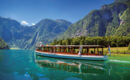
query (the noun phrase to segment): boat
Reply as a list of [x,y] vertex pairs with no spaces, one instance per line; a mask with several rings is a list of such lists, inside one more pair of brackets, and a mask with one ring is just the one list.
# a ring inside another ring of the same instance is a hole
[[107,60],[107,56],[103,53],[103,46],[99,45],[44,45],[40,44],[36,46],[36,50],[35,51],[37,55],[45,56],[47,57],[58,58],[71,59],[86,60],[97,60],[102,61]]

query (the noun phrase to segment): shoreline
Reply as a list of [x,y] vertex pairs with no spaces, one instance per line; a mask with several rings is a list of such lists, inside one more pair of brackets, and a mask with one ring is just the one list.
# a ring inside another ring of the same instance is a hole
[[10,48],[10,50],[20,50],[20,48]]

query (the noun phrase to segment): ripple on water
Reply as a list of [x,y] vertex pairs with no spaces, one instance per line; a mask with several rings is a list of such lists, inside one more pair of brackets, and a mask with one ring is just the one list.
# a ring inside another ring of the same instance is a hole
[[130,61],[126,61],[118,60],[109,60],[110,62],[114,62],[125,63],[130,63]]

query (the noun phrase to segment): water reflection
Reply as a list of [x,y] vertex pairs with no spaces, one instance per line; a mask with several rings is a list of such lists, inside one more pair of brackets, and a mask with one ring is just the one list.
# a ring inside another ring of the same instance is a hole
[[37,56],[35,60],[36,63],[41,67],[46,68],[50,68],[54,69],[61,70],[69,72],[77,73],[82,74],[80,73],[84,74],[88,73],[86,74],[94,74],[92,75],[97,74],[102,74],[106,73],[106,69],[105,71],[106,66],[104,62],[102,61],[103,62],[99,61],[101,62],[91,61],[86,61],[72,60],[61,59],[47,58],[46,57],[42,58],[39,56]]
[[[71,77],[70,77],[67,79],[71,78],[74,73],[77,74],[73,77],[76,78],[78,78],[82,80],[82,79],[84,80],[88,79],[86,80],[95,80],[93,79],[98,80],[129,80],[130,76],[130,64],[124,63],[126,64],[122,63],[119,63],[118,61],[118,63],[110,61],[84,61],[74,60],[60,59],[50,58],[46,57],[36,56],[35,60],[36,64],[38,64],[41,68],[45,69],[45,68],[62,71],[67,72],[69,72],[71,75]],[[60,75],[62,79],[63,76],[64,75]]]

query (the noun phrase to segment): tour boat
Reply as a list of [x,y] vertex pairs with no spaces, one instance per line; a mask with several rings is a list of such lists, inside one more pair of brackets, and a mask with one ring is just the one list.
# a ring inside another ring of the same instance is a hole
[[36,49],[35,51],[37,55],[45,56],[47,57],[58,58],[71,59],[86,60],[107,60],[107,56],[103,54],[103,46],[99,45],[37,45]]

